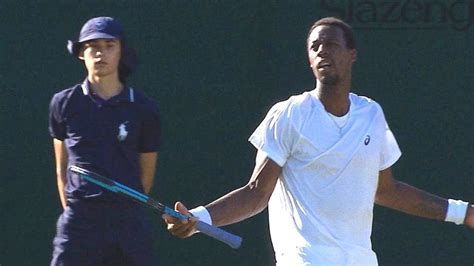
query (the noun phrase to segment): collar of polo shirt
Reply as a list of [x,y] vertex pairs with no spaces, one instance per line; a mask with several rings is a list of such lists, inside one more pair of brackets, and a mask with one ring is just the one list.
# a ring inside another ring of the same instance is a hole
[[[123,91],[119,94],[111,98],[112,99],[114,99],[119,102],[123,101],[123,100],[131,102],[135,102],[135,98],[134,89],[130,87],[125,86]],[[81,85],[82,90],[84,95],[90,95],[90,82],[86,79]]]

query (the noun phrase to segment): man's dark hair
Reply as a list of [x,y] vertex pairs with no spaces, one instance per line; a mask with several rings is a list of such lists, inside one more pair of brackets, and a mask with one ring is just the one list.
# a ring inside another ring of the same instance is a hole
[[307,40],[308,41],[310,35],[315,28],[322,25],[326,25],[339,27],[343,32],[344,37],[346,42],[346,47],[350,49],[354,49],[356,48],[356,44],[353,31],[351,27],[341,19],[333,17],[326,17],[321,19],[320,19],[313,24],[308,33]]

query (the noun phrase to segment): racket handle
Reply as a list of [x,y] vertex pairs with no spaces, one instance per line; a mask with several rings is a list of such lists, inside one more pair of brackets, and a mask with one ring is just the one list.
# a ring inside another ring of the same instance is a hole
[[196,229],[200,231],[200,232],[209,236],[224,243],[225,243],[234,249],[238,249],[241,245],[242,241],[242,238],[236,235],[230,233],[217,227],[213,226],[201,221],[198,221],[196,225]]

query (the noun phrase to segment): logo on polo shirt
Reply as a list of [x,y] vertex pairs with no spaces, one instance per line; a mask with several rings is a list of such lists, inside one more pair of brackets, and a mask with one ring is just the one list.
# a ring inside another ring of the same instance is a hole
[[126,126],[128,123],[128,121],[121,123],[118,128],[119,132],[117,136],[117,139],[120,141],[124,141],[126,138],[128,134],[128,132]]

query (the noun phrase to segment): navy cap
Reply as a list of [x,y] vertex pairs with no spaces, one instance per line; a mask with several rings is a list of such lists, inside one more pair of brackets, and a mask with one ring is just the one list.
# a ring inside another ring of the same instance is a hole
[[83,26],[80,32],[79,36],[78,41],[68,41],[67,47],[69,52],[74,56],[78,56],[80,47],[82,43],[88,41],[98,39],[121,39],[124,37],[124,33],[123,28],[119,22],[113,18],[109,17],[96,17],[87,21]]
[[134,49],[133,49],[126,44],[124,31],[122,26],[116,19],[109,17],[96,17],[87,21],[83,26],[81,30],[77,41],[68,40],[67,47],[69,53],[77,58],[79,54],[82,43],[88,41],[98,39],[120,39],[122,43],[122,55],[119,67],[119,73],[120,79],[124,82],[125,79],[136,70],[137,64],[137,57]]

